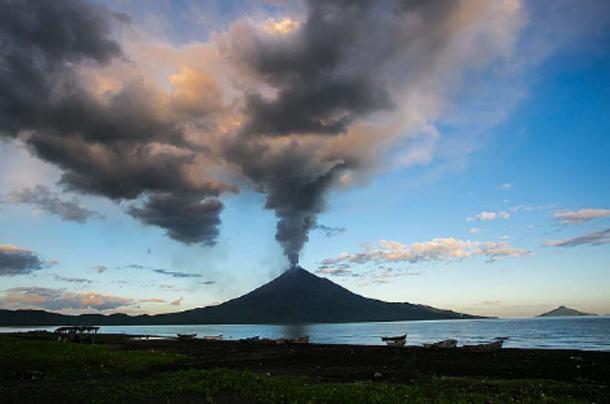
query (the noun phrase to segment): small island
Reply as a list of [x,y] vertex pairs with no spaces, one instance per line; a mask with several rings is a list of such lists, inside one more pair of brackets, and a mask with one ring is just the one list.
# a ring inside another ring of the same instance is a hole
[[562,305],[548,312],[539,315],[536,317],[554,317],[575,316],[596,316],[596,314],[582,312],[572,308],[567,307]]

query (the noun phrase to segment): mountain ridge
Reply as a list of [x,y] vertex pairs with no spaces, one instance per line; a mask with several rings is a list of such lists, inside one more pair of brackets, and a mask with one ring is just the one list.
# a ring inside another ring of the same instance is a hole
[[119,313],[109,315],[97,314],[87,314],[72,316],[38,310],[20,310],[16,311],[0,310],[0,325],[48,325],[81,324],[85,323],[105,325],[220,324],[277,324],[300,323],[336,323],[380,321],[457,319],[484,318],[419,304],[386,302],[365,297],[354,293],[328,279],[319,277],[299,267],[295,267],[283,273],[271,281],[241,296],[217,305],[191,309],[179,312],[151,315],[143,315],[131,316]]

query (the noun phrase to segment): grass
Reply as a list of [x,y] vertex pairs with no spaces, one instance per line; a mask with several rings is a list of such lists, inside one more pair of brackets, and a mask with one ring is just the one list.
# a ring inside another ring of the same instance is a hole
[[83,377],[137,372],[175,363],[181,359],[178,355],[140,351],[113,351],[106,346],[65,343],[61,343],[0,335],[0,380],[15,379],[27,377],[33,372],[38,372],[41,377],[55,379],[76,376]]
[[[378,382],[334,383],[316,383],[301,377],[272,376],[248,371],[217,369],[168,370],[168,366],[181,361],[185,357],[157,352],[133,351],[114,351],[105,346],[66,344],[0,336],[0,403],[35,402],[69,402],[112,403],[145,401],[162,402],[197,400],[209,402],[244,402],[295,403],[397,403],[402,402],[429,403],[502,403],[513,402],[530,403],[547,402],[551,403],[608,402],[608,394],[601,386],[536,380],[484,380],[472,378],[448,378],[428,377],[419,379],[409,384],[389,384]],[[25,380],[21,375],[30,371],[40,371],[46,376],[40,380]]]

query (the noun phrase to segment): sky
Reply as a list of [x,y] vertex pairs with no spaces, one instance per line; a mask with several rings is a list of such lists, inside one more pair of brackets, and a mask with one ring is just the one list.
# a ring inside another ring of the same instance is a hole
[[421,2],[394,0],[371,3],[352,0],[312,1],[101,1],[61,0],[52,2],[0,0],[0,223],[0,309],[38,308],[66,313],[164,313],[221,303],[258,287],[296,264],[364,296],[390,301],[418,303],[475,314],[508,317],[532,316],[561,305],[599,314],[610,314],[610,46],[610,4],[605,1],[455,1]]

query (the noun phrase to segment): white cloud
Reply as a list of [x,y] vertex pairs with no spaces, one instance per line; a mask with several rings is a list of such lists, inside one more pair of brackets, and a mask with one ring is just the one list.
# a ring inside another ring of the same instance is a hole
[[496,188],[499,190],[501,190],[506,191],[512,189],[513,185],[513,183],[503,183]]
[[350,253],[342,253],[338,257],[321,260],[320,268],[327,270],[331,268],[347,268],[347,266],[372,263],[383,264],[406,262],[412,263],[429,262],[452,262],[474,257],[486,257],[488,262],[493,262],[506,257],[522,257],[531,254],[529,250],[512,247],[507,241],[494,242],[490,241],[485,242],[465,240],[452,238],[437,238],[424,242],[417,242],[410,244],[404,244],[394,241],[382,240],[374,244],[366,246],[362,252]]
[[506,219],[510,218],[510,212],[502,210],[504,211],[483,211],[471,217],[467,217],[467,221],[489,221],[497,219],[497,218]]
[[557,211],[553,213],[553,218],[563,224],[579,224],[587,222],[594,219],[601,218],[610,217],[610,209],[601,209],[588,208],[572,211]]
[[481,232],[480,228],[474,227],[472,228],[471,228],[467,231],[471,234],[477,234]]

